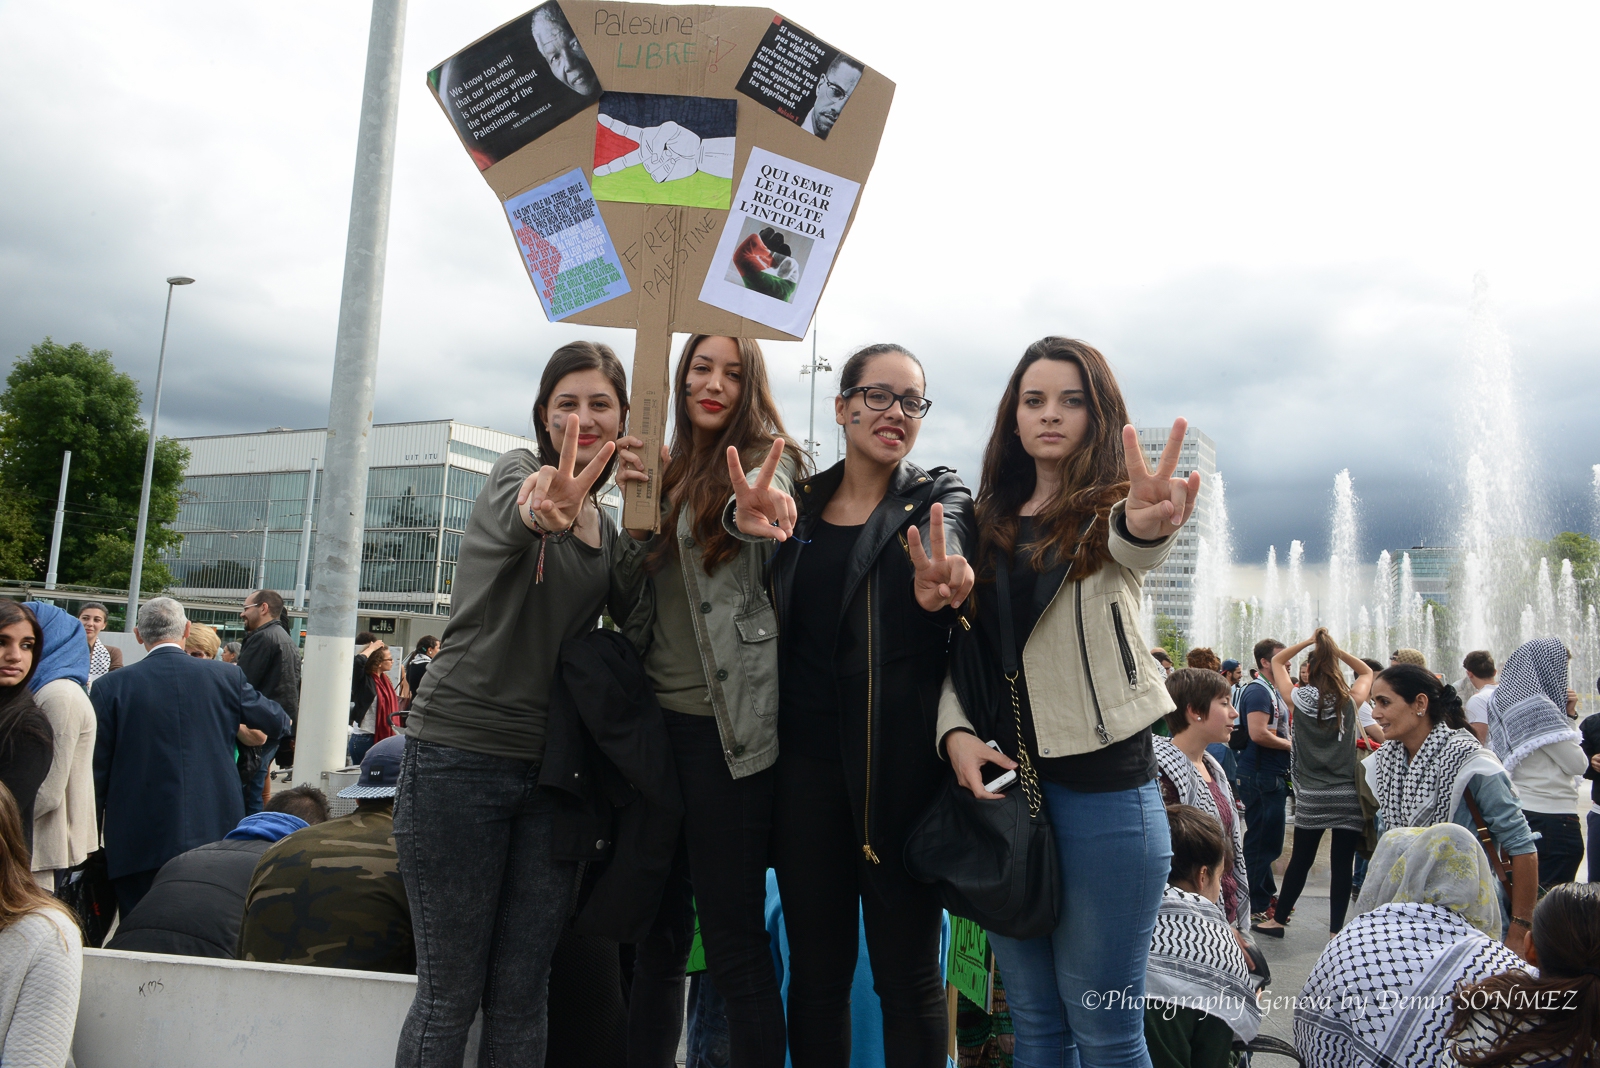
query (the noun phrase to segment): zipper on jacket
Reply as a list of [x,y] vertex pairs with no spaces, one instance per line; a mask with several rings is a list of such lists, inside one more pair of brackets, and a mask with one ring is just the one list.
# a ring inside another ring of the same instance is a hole
[[1138,681],[1136,664],[1128,642],[1119,603],[1114,600],[1111,604],[1112,616],[1123,667],[1128,679],[1130,688],[1137,688]]
[[1096,733],[1102,745],[1108,745],[1112,742],[1109,733],[1104,723],[1103,715],[1095,687],[1087,649],[1086,635],[1084,625],[1082,584],[1081,580],[1075,580],[1075,602],[1076,618],[1081,655],[1086,679],[1094,706],[1096,718]]
[[872,599],[872,576],[869,571],[866,586],[868,686],[867,693],[866,726],[866,774],[863,810],[863,836],[862,851],[866,859],[876,866],[880,860],[870,845],[870,820],[873,719],[873,696],[874,690],[873,667],[873,622]]

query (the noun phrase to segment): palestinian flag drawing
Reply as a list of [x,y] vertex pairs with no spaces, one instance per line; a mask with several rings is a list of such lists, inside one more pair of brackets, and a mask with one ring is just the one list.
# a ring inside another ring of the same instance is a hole
[[737,111],[736,100],[654,94],[605,92],[601,95],[596,134],[592,190],[596,200],[728,209],[731,205]]

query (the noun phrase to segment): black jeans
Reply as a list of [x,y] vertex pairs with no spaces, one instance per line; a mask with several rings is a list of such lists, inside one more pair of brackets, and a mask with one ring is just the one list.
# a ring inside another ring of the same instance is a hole
[[1250,907],[1253,914],[1264,912],[1277,889],[1271,865],[1281,855],[1286,821],[1287,788],[1284,777],[1279,774],[1261,774],[1241,768],[1238,798],[1246,805],[1243,851],[1249,883]]
[[[1360,831],[1335,829],[1331,831],[1330,866],[1330,931],[1336,934],[1342,927],[1349,907],[1355,855],[1363,837]],[[1287,925],[1291,911],[1304,888],[1307,876],[1316,856],[1324,830],[1295,827],[1292,854],[1284,875],[1284,881],[1273,916],[1279,923]]]
[[[859,924],[864,926],[874,985],[881,1004],[885,1064],[890,1068],[942,1068],[946,1063],[946,1003],[939,961],[942,909],[931,889],[914,882],[902,871],[878,871],[863,855],[840,760],[785,753],[777,763],[777,798],[773,851],[790,951],[788,1009],[791,1060],[795,1068],[833,1068],[851,1062],[850,994],[859,952]],[[898,852],[882,857],[884,867],[902,864]]]
[[678,860],[651,933],[637,948],[629,1006],[629,1068],[673,1068],[684,1016],[684,971],[692,943],[691,893],[697,908],[707,967],[726,1002],[732,1063],[741,1068],[784,1068],[786,1044],[785,1020],[765,920],[766,873],[771,832],[774,772],[770,769],[735,780],[729,772],[715,718],[663,710],[684,801],[684,827]]
[[480,1063],[498,1068],[541,1068],[546,1060],[548,983],[553,952],[570,914],[578,865],[551,858],[554,803],[537,789],[537,764],[407,739],[395,807],[395,834],[399,864],[410,905],[417,958],[417,992],[401,1031],[396,1068],[461,1068],[469,1028],[481,1003],[484,1016]]
[[1531,831],[1542,836],[1536,840],[1538,859],[1538,880],[1541,893],[1560,883],[1575,881],[1578,868],[1584,857],[1584,844],[1578,816],[1574,813],[1558,814],[1524,811]]

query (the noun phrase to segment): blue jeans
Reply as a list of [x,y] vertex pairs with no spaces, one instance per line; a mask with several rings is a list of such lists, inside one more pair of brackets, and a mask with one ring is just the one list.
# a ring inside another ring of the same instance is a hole
[[348,736],[347,749],[347,766],[359,765],[374,743],[374,733],[355,733]]
[[1246,830],[1243,843],[1244,858],[1248,876],[1252,914],[1266,910],[1277,889],[1271,866],[1282,853],[1286,822],[1287,783],[1282,775],[1254,773],[1244,769],[1240,774],[1239,798],[1245,805]]
[[244,789],[244,806],[246,816],[260,813],[264,807],[263,796],[266,780],[270,771],[271,763],[279,748],[280,740],[271,740],[261,748],[260,765]]
[[1556,814],[1525,811],[1524,815],[1531,831],[1542,835],[1536,842],[1539,874],[1538,880],[1541,893],[1560,883],[1575,881],[1578,869],[1584,858],[1584,844],[1578,816],[1574,813]]
[[1600,806],[1592,809],[1587,813],[1588,841],[1588,852],[1587,881],[1592,883],[1600,882]]
[[1063,888],[1061,919],[1053,935],[1022,941],[990,933],[1015,1031],[1015,1068],[1149,1068],[1151,1061],[1145,1045],[1142,1000],[1150,943],[1171,860],[1170,834],[1159,789],[1154,780],[1135,789],[1100,793],[1078,792],[1051,782],[1041,783],[1058,848]]
[[394,828],[399,864],[411,910],[417,959],[417,992],[400,1033],[396,1068],[461,1068],[469,1028],[480,1005],[484,1015],[480,1063],[501,1068],[539,1068],[544,1064],[547,1039],[547,998],[552,956],[571,908],[578,864],[552,858],[554,801],[537,789],[538,764],[407,739],[395,807]]

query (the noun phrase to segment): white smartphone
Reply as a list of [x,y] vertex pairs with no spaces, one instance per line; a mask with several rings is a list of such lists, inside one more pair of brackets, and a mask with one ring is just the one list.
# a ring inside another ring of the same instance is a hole
[[[999,793],[1014,783],[1017,778],[1016,770],[1012,769],[1004,771],[995,778],[984,783],[985,790],[991,793]],[[991,748],[999,752],[1000,748],[994,740],[989,740],[986,744]]]

